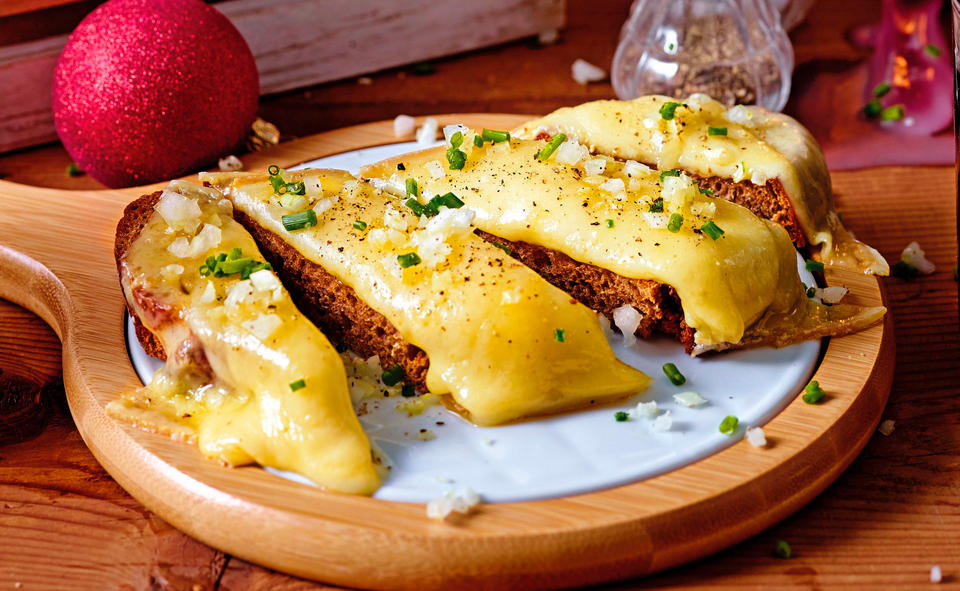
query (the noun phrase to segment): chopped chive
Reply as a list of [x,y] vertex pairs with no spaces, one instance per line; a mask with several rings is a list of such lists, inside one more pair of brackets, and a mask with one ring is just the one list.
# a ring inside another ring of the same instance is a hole
[[506,254],[511,255],[513,250],[509,247],[501,243],[497,242],[491,242],[492,245],[504,251]]
[[808,259],[805,262],[805,266],[806,270],[812,273],[822,273],[824,270],[824,263]]
[[705,195],[712,196],[713,194],[713,190],[709,188],[698,187],[700,193]]
[[414,198],[410,196],[404,203],[404,205],[413,211],[418,217],[424,215],[424,206],[420,203]]
[[820,386],[817,380],[813,380],[809,384],[805,386],[802,398],[803,401],[808,404],[816,404],[822,401],[825,396],[825,392]]
[[280,170],[278,166],[276,165],[271,165],[268,167],[268,171],[269,175],[274,176],[279,175]]
[[228,254],[227,259],[232,260],[238,259],[242,257],[242,249],[238,247],[232,248]]
[[679,213],[673,213],[670,218],[668,224],[667,228],[670,232],[674,233],[678,233],[682,226],[683,220],[683,216]]
[[269,177],[269,181],[273,187],[274,193],[281,194],[286,191],[286,184],[280,175],[273,175]]
[[663,183],[665,177],[679,177],[682,172],[678,169],[672,169],[668,170],[660,171],[659,178],[661,183]]
[[294,231],[303,229],[317,225],[317,220],[316,213],[311,209],[300,212],[281,216],[282,224],[287,231]]
[[566,135],[562,133],[557,133],[548,141],[547,145],[540,150],[537,155],[537,159],[541,161],[546,161],[566,139]]
[[419,189],[416,180],[412,178],[408,178],[405,182],[406,195],[419,196]]
[[606,227],[609,228],[613,228],[614,226],[614,220],[612,219],[606,219],[605,222]]
[[935,58],[940,57],[942,53],[941,49],[937,46],[933,44],[927,44],[924,48],[924,52],[929,56]]
[[659,197],[649,204],[649,211],[652,212],[659,213],[663,212],[664,205],[662,197]]
[[774,556],[781,559],[790,559],[792,555],[792,550],[790,546],[786,541],[782,540],[777,540],[774,546],[773,553]]
[[728,128],[726,127],[708,127],[708,136],[727,136]]
[[739,421],[737,417],[732,415],[727,415],[721,422],[718,430],[723,434],[727,435],[731,435],[736,432],[739,424]]
[[80,176],[84,174],[84,172],[75,162],[71,162],[66,168],[66,174],[71,177],[75,177]]
[[510,140],[510,133],[506,131],[501,131],[484,128],[482,131],[481,136],[484,141],[491,141],[492,143],[509,142]]
[[446,155],[450,170],[459,170],[464,168],[466,160],[466,154],[458,149],[452,148],[447,151]]
[[403,384],[401,390],[401,395],[407,398],[416,396],[416,390],[414,384]]
[[709,236],[711,239],[716,240],[720,238],[725,232],[711,220],[701,226],[701,231]]
[[306,387],[305,379],[299,379],[289,384],[291,391],[296,391]]
[[565,331],[566,330],[557,328],[554,332],[554,337],[556,341],[561,343],[565,342]]
[[880,82],[873,90],[873,97],[880,98],[884,96],[889,93],[892,87],[889,83],[885,82]]
[[901,260],[896,262],[891,269],[891,275],[902,279],[909,280],[915,278],[919,275],[919,271],[917,267]]
[[414,252],[403,254],[397,256],[398,262],[402,268],[406,268],[420,264],[422,261],[418,254]]
[[305,195],[305,184],[301,181],[289,183],[285,184],[287,194],[301,195]]
[[359,230],[359,231],[363,231],[367,229],[367,223],[363,221],[359,220],[356,220],[353,224],[353,228]]
[[806,295],[808,298],[812,298],[815,296],[816,292],[816,288],[811,286],[806,291]]
[[905,115],[905,107],[901,104],[896,104],[883,109],[880,114],[880,119],[883,121],[895,121],[903,119]]
[[473,142],[476,147],[483,147],[484,143],[484,141],[482,137],[478,135],[474,135]]
[[617,411],[615,414],[615,420],[618,422],[624,422],[628,421],[629,417],[629,413],[622,411]]
[[457,149],[462,145],[464,137],[462,131],[457,131],[451,136],[450,140],[450,144],[452,148]]
[[686,379],[674,363],[667,363],[663,365],[663,371],[670,381],[677,386],[683,385],[686,381]]
[[229,259],[220,263],[219,268],[225,275],[229,275],[242,272],[246,267],[253,264],[253,260],[250,258],[244,257],[246,258],[233,259]]
[[463,207],[464,202],[457,197],[454,193],[449,192],[441,196],[432,198],[430,202],[439,201],[439,205],[443,205],[451,209],[457,209]]
[[381,381],[388,386],[394,386],[402,380],[404,376],[404,370],[402,366],[398,364],[382,372]]
[[659,114],[660,114],[663,120],[671,120],[674,118],[676,109],[682,104],[678,102],[667,101],[663,104],[659,110]]
[[871,119],[879,117],[883,109],[880,100],[877,98],[873,98],[864,106],[863,111],[865,117]]

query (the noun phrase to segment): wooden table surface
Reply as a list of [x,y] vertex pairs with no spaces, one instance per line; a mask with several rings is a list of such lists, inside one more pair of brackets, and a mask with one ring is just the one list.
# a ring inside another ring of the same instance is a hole
[[[935,274],[912,281],[884,279],[895,324],[898,354],[894,384],[885,418],[896,420],[896,430],[888,437],[877,434],[847,472],[811,504],[781,524],[744,543],[696,563],[612,588],[870,588],[928,586],[930,566],[941,565],[946,586],[960,586],[960,331],[958,327],[957,283],[952,279],[957,254],[954,180],[952,168],[886,168],[834,173],[835,198],[848,226],[892,261],[909,241],[917,239],[937,266]],[[144,589],[308,589],[325,587],[264,569],[214,550],[179,533],[130,497],[99,466],[84,445],[65,406],[60,376],[59,340],[34,314],[0,301],[0,589]],[[546,112],[557,107],[614,95],[608,83],[579,86],[570,79],[569,65],[577,56],[607,66],[629,3],[569,1],[568,26],[557,45],[538,49],[526,41],[439,61],[434,75],[420,77],[396,70],[373,75],[371,86],[351,80],[262,99],[260,114],[291,137],[406,113],[413,115],[454,111]],[[792,34],[798,61],[796,81],[811,80],[811,74],[848,67],[868,55],[845,42],[847,30],[878,18],[879,1],[847,0],[841,13],[832,2],[820,1],[806,22]],[[0,177],[23,183],[70,188],[97,187],[93,179],[64,175],[69,158],[58,144],[0,157]],[[774,559],[771,550],[778,539],[789,541],[795,554],[791,560]],[[873,198],[864,203],[845,197],[853,187],[867,186]]]

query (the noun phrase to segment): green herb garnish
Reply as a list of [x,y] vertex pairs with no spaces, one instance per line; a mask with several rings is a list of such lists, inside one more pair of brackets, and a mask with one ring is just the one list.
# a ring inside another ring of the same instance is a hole
[[880,100],[877,98],[873,98],[864,106],[863,111],[865,117],[872,119],[879,117],[883,109]]
[[698,186],[698,189],[701,194],[706,194],[704,195],[712,196],[713,194],[713,190],[709,188],[705,188],[701,187]]
[[880,113],[880,119],[883,121],[895,121],[903,119],[905,115],[905,107],[901,103],[884,108]]
[[820,386],[817,380],[813,380],[809,384],[805,386],[802,398],[803,401],[808,404],[818,404],[826,395],[824,391]]
[[401,390],[401,395],[407,398],[416,396],[416,390],[414,384],[403,384]]
[[673,384],[677,386],[683,385],[686,381],[685,377],[678,369],[674,363],[665,363],[662,368],[665,374],[671,382]]
[[299,379],[289,384],[291,391],[296,391],[306,387],[306,383],[304,379]]
[[918,277],[919,271],[917,267],[911,264],[901,260],[896,262],[891,269],[891,275],[905,280],[909,280]]
[[786,541],[782,540],[778,540],[774,545],[773,554],[776,557],[782,559],[790,559],[792,555],[792,550],[790,546]]
[[727,136],[728,128],[724,127],[708,127],[708,136]]
[[353,222],[353,228],[359,230],[359,231],[363,231],[367,229],[367,223],[363,221],[359,220]]
[[506,131],[501,131],[484,128],[482,131],[481,136],[482,140],[489,141],[493,143],[508,142],[510,141],[510,133]]
[[822,273],[825,267],[824,263],[808,259],[805,262],[805,266],[806,270],[812,273]]
[[718,430],[723,434],[727,435],[731,435],[736,432],[739,424],[739,421],[737,417],[732,415],[727,415],[721,422]]
[[711,220],[701,226],[701,231],[710,237],[711,239],[716,240],[720,238],[725,232]]
[[281,218],[282,224],[287,231],[293,231],[305,229],[316,225],[317,221],[316,213],[311,208],[304,211],[292,214],[284,215]]
[[547,145],[540,150],[537,155],[538,160],[542,161],[546,161],[566,139],[566,135],[562,133],[557,133],[548,141]]
[[663,212],[664,205],[662,197],[659,197],[649,204],[649,211],[652,212],[659,213]]
[[382,372],[381,381],[388,386],[394,386],[402,380],[404,376],[404,370],[402,366],[398,364]]
[[892,87],[889,83],[885,82],[880,82],[873,90],[873,97],[880,98],[884,96],[889,93]]
[[80,176],[84,174],[84,172],[75,162],[71,162],[66,168],[66,174],[70,177],[75,177]]
[[509,247],[501,243],[497,242],[491,242],[492,245],[504,251],[506,254],[511,255],[513,250]]
[[476,147],[483,147],[484,143],[484,141],[482,137],[478,135],[474,135],[473,142]]
[[397,258],[398,262],[402,268],[406,268],[420,264],[422,261],[418,254],[414,252],[404,254],[400,255],[399,254]]
[[677,102],[668,101],[663,104],[659,110],[659,114],[660,114],[663,120],[671,120],[674,118],[676,109],[681,106],[681,103]]
[[448,161],[449,167],[452,170],[460,170],[464,168],[466,160],[466,154],[461,150],[454,148],[447,149],[446,157]]
[[809,298],[813,298],[815,296],[816,292],[816,288],[811,286],[811,287],[807,288],[806,292],[806,296]]
[[629,413],[622,411],[617,411],[615,414],[615,420],[618,422],[624,422],[628,421],[629,417]]
[[419,196],[419,189],[416,180],[412,178],[408,178],[405,182],[405,187],[406,195],[411,196]]
[[565,331],[566,330],[557,328],[554,332],[554,337],[556,341],[561,343],[565,342]]
[[663,183],[665,177],[679,177],[682,172],[678,169],[672,169],[668,170],[660,171],[659,178],[661,183]]
[[927,44],[924,48],[924,52],[929,56],[935,58],[940,57],[943,51],[937,46],[933,44]]
[[683,220],[683,216],[679,213],[673,213],[670,218],[667,227],[668,230],[673,233],[678,233],[682,226]]
[[404,203],[404,205],[413,211],[418,217],[424,215],[424,206],[416,199],[410,196]]
[[614,220],[612,219],[606,219],[605,222],[605,226],[608,228],[613,228],[614,226]]

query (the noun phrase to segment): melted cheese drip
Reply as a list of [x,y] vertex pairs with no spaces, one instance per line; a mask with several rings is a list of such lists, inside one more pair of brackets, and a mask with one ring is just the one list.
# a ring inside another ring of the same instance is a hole
[[[803,126],[788,116],[758,107],[739,106],[729,109],[704,94],[689,96],[671,120],[664,120],[658,112],[664,102],[676,100],[658,95],[640,97],[631,101],[601,100],[561,109],[526,124],[516,131],[516,136],[532,139],[541,131],[562,132],[588,146],[590,150],[654,165],[663,170],[681,168],[701,176],[717,176],[738,181],[742,178],[761,185],[774,178],[781,181],[808,242],[821,246],[820,257],[827,264],[883,275],[889,271],[886,261],[877,251],[858,241],[844,228],[831,204],[831,182],[823,156],[814,138]],[[708,127],[725,127],[728,135],[709,135]]]
[[[204,455],[232,465],[255,463],[300,473],[322,486],[346,493],[371,494],[380,484],[374,467],[369,443],[353,411],[342,360],[328,341],[296,308],[288,294],[271,273],[259,276],[268,289],[256,289],[256,282],[234,275],[203,278],[198,271],[207,257],[239,247],[245,257],[263,260],[251,236],[232,218],[230,204],[215,191],[178,181],[167,190],[181,193],[199,205],[200,215],[182,227],[172,227],[156,211],[122,258],[122,287],[144,325],[161,339],[168,361],[144,390],[109,404],[107,409],[113,416],[194,440]],[[222,237],[213,248],[177,257],[169,248],[176,240],[193,238],[204,224],[218,228]],[[289,384],[304,379],[306,386],[293,392]]]
[[[432,161],[446,162],[443,147],[391,159],[362,169],[361,175],[377,180],[389,190],[399,193],[406,177],[416,179],[426,197],[451,191],[477,212],[475,224],[483,230],[509,240],[527,242],[560,251],[578,261],[592,264],[630,278],[651,279],[674,287],[681,300],[687,324],[696,329],[695,342],[702,348],[724,348],[741,342],[749,327],[757,325],[794,334],[818,325],[817,305],[808,301],[796,270],[796,254],[784,228],[758,217],[739,205],[702,195],[686,176],[664,178],[662,191],[659,171],[630,170],[617,160],[606,159],[603,174],[586,176],[583,168],[558,162],[556,154],[544,163],[536,158],[545,141],[514,140],[501,144],[473,149],[464,170],[449,170],[439,179],[429,173]],[[710,220],[726,233],[716,241],[698,229]],[[667,229],[667,221],[673,212],[683,215],[683,225],[676,234]],[[650,213],[650,203],[662,197],[664,213]],[[832,321],[843,320],[850,314],[833,317]],[[401,161],[406,171],[395,172]]]
[[[306,186],[322,188],[315,200],[325,203],[317,227],[291,232],[285,231],[280,218],[288,212],[276,200],[264,174],[209,174],[202,177],[223,189],[235,206],[268,230],[281,236],[307,258],[348,284],[370,306],[385,316],[406,340],[425,351],[430,360],[426,385],[433,394],[450,394],[477,424],[492,425],[532,415],[554,412],[635,393],[646,387],[650,378],[618,361],[610,349],[596,315],[496,248],[467,231],[447,237],[449,252],[438,262],[401,268],[396,257],[416,251],[420,221],[397,201],[341,171],[313,171],[287,172],[285,179],[304,179]],[[352,226],[357,219],[368,224],[363,231]],[[562,330],[562,343],[557,337],[557,329]],[[393,237],[384,243],[382,234]]]

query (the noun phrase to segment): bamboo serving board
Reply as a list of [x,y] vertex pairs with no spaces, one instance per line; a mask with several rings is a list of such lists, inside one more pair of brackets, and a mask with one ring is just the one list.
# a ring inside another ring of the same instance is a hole
[[[63,343],[64,384],[71,412],[88,447],[111,475],[138,500],[182,531],[223,551],[278,570],[339,585],[382,589],[519,588],[568,587],[643,575],[689,561],[734,544],[782,520],[818,495],[852,462],[874,432],[891,388],[894,354],[892,322],[889,313],[882,324],[857,334],[830,341],[815,376],[829,396],[822,405],[806,405],[798,397],[764,428],[769,444],[758,450],[744,441],[697,463],[648,480],[595,493],[533,502],[481,505],[472,514],[442,523],[426,518],[425,506],[329,493],[274,476],[258,468],[227,469],[201,457],[195,448],[118,423],[107,417],[103,407],[121,393],[140,386],[128,357],[123,330],[123,305],[113,254],[114,229],[128,201],[163,186],[97,191],[66,191],[0,182],[0,297],[29,308],[52,326]],[[243,158],[246,169],[262,169],[273,163],[284,167],[336,153],[393,142],[392,122],[378,122],[316,135]],[[876,277],[841,271],[827,271],[827,284],[849,287],[851,303],[882,305],[885,296]],[[441,125],[458,121],[473,127],[511,128],[527,119],[519,115],[438,115]]]

